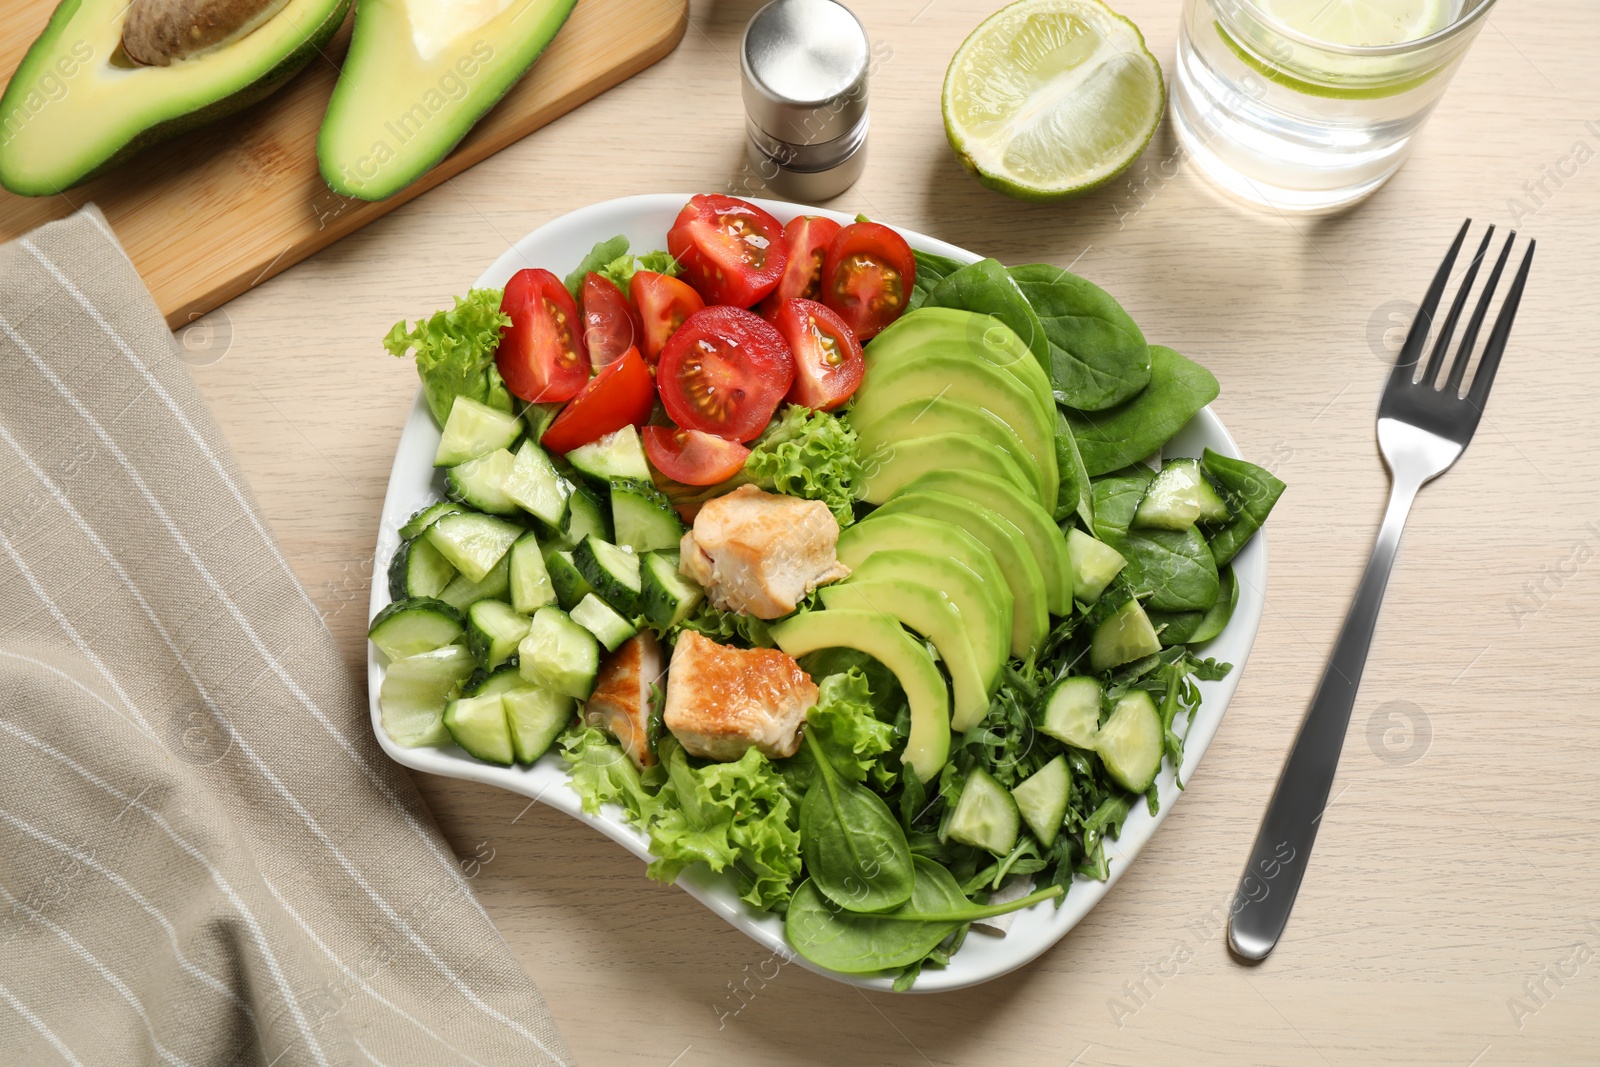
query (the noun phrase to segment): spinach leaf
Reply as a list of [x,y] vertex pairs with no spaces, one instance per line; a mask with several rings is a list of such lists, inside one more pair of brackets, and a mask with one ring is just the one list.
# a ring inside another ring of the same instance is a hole
[[1040,319],[1004,266],[994,259],[985,259],[965,266],[943,278],[927,295],[923,306],[956,308],[993,316],[1008,326],[1021,338],[1046,372],[1050,372],[1050,351]]
[[1116,300],[1098,286],[1061,268],[1046,264],[1031,264],[1011,268],[1010,274],[1042,323],[1050,357],[1047,367],[1058,401],[1079,410],[1098,411],[1119,405],[1144,389],[1151,379],[1151,351],[1142,332]]
[[1198,611],[1183,611],[1173,612],[1150,609],[1146,613],[1151,623],[1157,631],[1159,639],[1164,646],[1187,643],[1194,640],[1193,636],[1209,613]]
[[1148,608],[1167,612],[1207,611],[1218,601],[1220,585],[1216,563],[1204,538],[1195,527],[1182,532],[1147,529],[1132,530],[1126,534],[1119,549],[1129,561],[1124,573],[1132,584],[1136,595],[1146,599]]
[[1171,349],[1155,345],[1150,346],[1150,384],[1140,393],[1119,406],[1098,412],[1066,411],[1086,467],[1091,477],[1115,470],[1155,453],[1202,408],[1218,395],[1217,381],[1209,371]]
[[565,285],[575,301],[580,300],[583,281],[588,273],[602,271],[608,264],[622,256],[626,255],[629,249],[629,240],[624,236],[619,235],[597,243],[564,280]]
[[1213,639],[1224,629],[1237,605],[1239,594],[1239,586],[1230,565],[1223,565],[1219,571],[1219,594],[1216,602],[1205,615],[1187,639],[1188,643],[1197,643]]
[[912,291],[908,298],[906,311],[912,311],[923,304],[929,292],[948,275],[954,273],[964,265],[951,258],[914,249],[915,275]]
[[1262,525],[1286,487],[1282,481],[1260,467],[1246,461],[1222,456],[1206,448],[1201,466],[1226,491],[1234,519],[1211,537],[1212,551],[1218,565],[1229,562]]
[[911,856],[904,831],[884,800],[868,788],[840,777],[810,729],[803,735],[819,774],[804,796],[800,811],[801,848],[812,883],[830,900],[853,911],[876,912],[898,907],[911,897],[914,878]]
[[1059,481],[1059,487],[1054,518],[1058,523],[1064,521],[1076,512],[1085,530],[1092,530],[1094,525],[1093,491],[1070,425],[1059,409],[1056,413],[1055,443]]
[[1094,479],[1092,483],[1093,532],[1099,539],[1120,550],[1120,544],[1130,525],[1138,504],[1155,475],[1151,469],[1141,464],[1134,464],[1126,468]]

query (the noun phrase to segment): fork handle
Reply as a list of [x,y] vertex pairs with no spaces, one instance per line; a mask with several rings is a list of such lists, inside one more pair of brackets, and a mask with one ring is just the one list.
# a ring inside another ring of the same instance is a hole
[[1388,505],[1370,558],[1335,645],[1278,780],[1232,903],[1229,942],[1233,952],[1247,959],[1261,960],[1272,951],[1286,924],[1296,898],[1328,799],[1380,608],[1408,512],[1424,480],[1394,478]]

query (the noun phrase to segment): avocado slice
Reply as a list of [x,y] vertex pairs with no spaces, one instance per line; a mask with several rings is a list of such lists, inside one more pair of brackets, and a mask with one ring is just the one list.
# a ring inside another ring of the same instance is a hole
[[869,503],[881,504],[906,484],[929,472],[956,469],[975,472],[986,480],[998,480],[1015,487],[1029,498],[1037,499],[1036,488],[1013,459],[1004,450],[973,434],[944,433],[904,440],[869,456],[863,463],[864,476],[861,498]]
[[358,8],[351,45],[318,137],[318,157],[324,179],[337,194],[368,200],[382,200],[400,191],[440,161],[529,69],[566,20],[576,0],[497,0],[468,4],[437,0],[366,0]]
[[1016,432],[999,416],[964,399],[948,396],[906,401],[866,424],[850,415],[848,420],[858,436],[859,453],[866,468],[888,461],[897,447],[907,441],[948,433],[963,434],[980,437],[1003,451],[1025,475],[1033,492],[1043,498],[1045,494],[1038,463]]
[[[885,514],[881,510],[842,531],[837,544],[837,558],[861,578],[898,577],[927,582],[956,596],[956,590],[989,606],[990,626],[968,630],[984,661],[993,664],[985,684],[992,688],[1011,649],[1014,598],[994,556],[984,544],[965,530],[950,523],[909,513]],[[918,565],[929,560],[936,561],[925,568]]]
[[1044,412],[1054,412],[1054,401],[1049,381],[1040,363],[1013,329],[993,316],[956,308],[923,307],[902,316],[866,345],[864,352],[868,373],[875,369],[885,370],[894,363],[919,359],[927,352],[937,350],[956,350],[977,357],[1006,371],[1033,394]]
[[[0,99],[0,186],[26,196],[52,195],[87,181],[149,145],[231,114],[273,93],[318,54],[342,24],[351,0],[241,0],[227,9],[236,18],[210,36],[187,38],[200,0],[63,0],[23,59]],[[135,61],[124,41],[126,27],[135,52],[146,62]]]
[[1048,632],[1049,625],[1044,578],[1022,532],[1016,525],[993,510],[973,501],[944,492],[925,491],[897,495],[876,511],[873,518],[880,514],[910,513],[951,523],[969,532],[990,550],[1013,593],[1012,656],[1023,660],[1039,647]]
[[926,473],[904,487],[903,492],[936,491],[963,497],[990,508],[1008,519],[1021,530],[1045,580],[1047,607],[1052,614],[1063,616],[1071,614],[1074,593],[1072,565],[1067,550],[1067,540],[1057,525],[1035,500],[1024,495],[1012,485],[968,470],[953,468]]
[[930,783],[947,761],[950,741],[949,691],[935,663],[923,645],[904,630],[893,616],[879,612],[848,610],[803,611],[771,627],[770,635],[784,653],[797,658],[822,648],[852,648],[876,659],[895,676],[906,693],[910,709],[910,733],[901,761],[913,768],[921,781]]

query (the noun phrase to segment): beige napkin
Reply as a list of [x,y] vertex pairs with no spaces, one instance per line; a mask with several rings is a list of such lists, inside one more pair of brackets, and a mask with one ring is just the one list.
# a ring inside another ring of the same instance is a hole
[[147,291],[94,208],[0,248],[0,1010],[0,1064],[530,1065],[571,1061],[541,996],[489,921],[407,777],[383,756],[371,735],[363,682],[349,671],[262,521]]

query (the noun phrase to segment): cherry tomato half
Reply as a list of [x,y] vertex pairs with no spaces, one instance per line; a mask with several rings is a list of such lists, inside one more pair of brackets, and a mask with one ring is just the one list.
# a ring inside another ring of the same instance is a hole
[[630,348],[621,357],[603,367],[561,411],[539,440],[547,450],[563,454],[629,425],[642,425],[650,417],[655,397],[654,384],[649,370],[636,348]]
[[915,261],[910,247],[896,231],[882,224],[857,222],[843,228],[830,244],[824,267],[823,303],[840,315],[859,341],[865,342],[892,322],[903,312],[915,281]]
[[524,269],[514,274],[504,289],[501,310],[511,317],[511,324],[503,330],[496,356],[497,368],[511,393],[528,402],[560,402],[571,398],[589,381],[590,365],[583,343],[576,306],[561,280],[546,269]]
[[669,338],[689,317],[705,307],[705,302],[693,288],[676,278],[648,271],[637,271],[630,282],[630,292],[641,322],[641,349],[648,362],[654,365]]
[[745,201],[720,194],[698,194],[682,210],[667,235],[668,251],[683,265],[685,278],[708,302],[749,308],[772,291],[784,271],[789,251],[783,228],[772,215]]
[[585,346],[592,366],[596,371],[619,358],[639,342],[642,332],[637,315],[625,294],[611,281],[595,272],[589,272],[585,277],[581,291]]
[[672,480],[686,485],[699,486],[717,485],[740,472],[751,450],[739,443],[696,430],[652,425],[642,430],[645,454],[656,470]]
[[770,321],[774,321],[779,310],[786,301],[793,298],[821,300],[824,262],[829,246],[842,227],[836,222],[826,217],[801,215],[794,218],[783,229],[788,248],[788,256],[784,270],[774,290],[761,302],[760,313]]
[[670,338],[658,364],[657,379],[664,409],[677,425],[738,441],[751,441],[763,431],[795,378],[794,360],[779,331],[754,313],[738,308],[717,305],[696,313]]
[[839,316],[824,305],[811,300],[797,298],[787,301],[777,314],[774,324],[787,342],[795,362],[795,379],[785,399],[789,402],[818,410],[832,410],[851,398],[864,376],[864,361],[860,344]]

